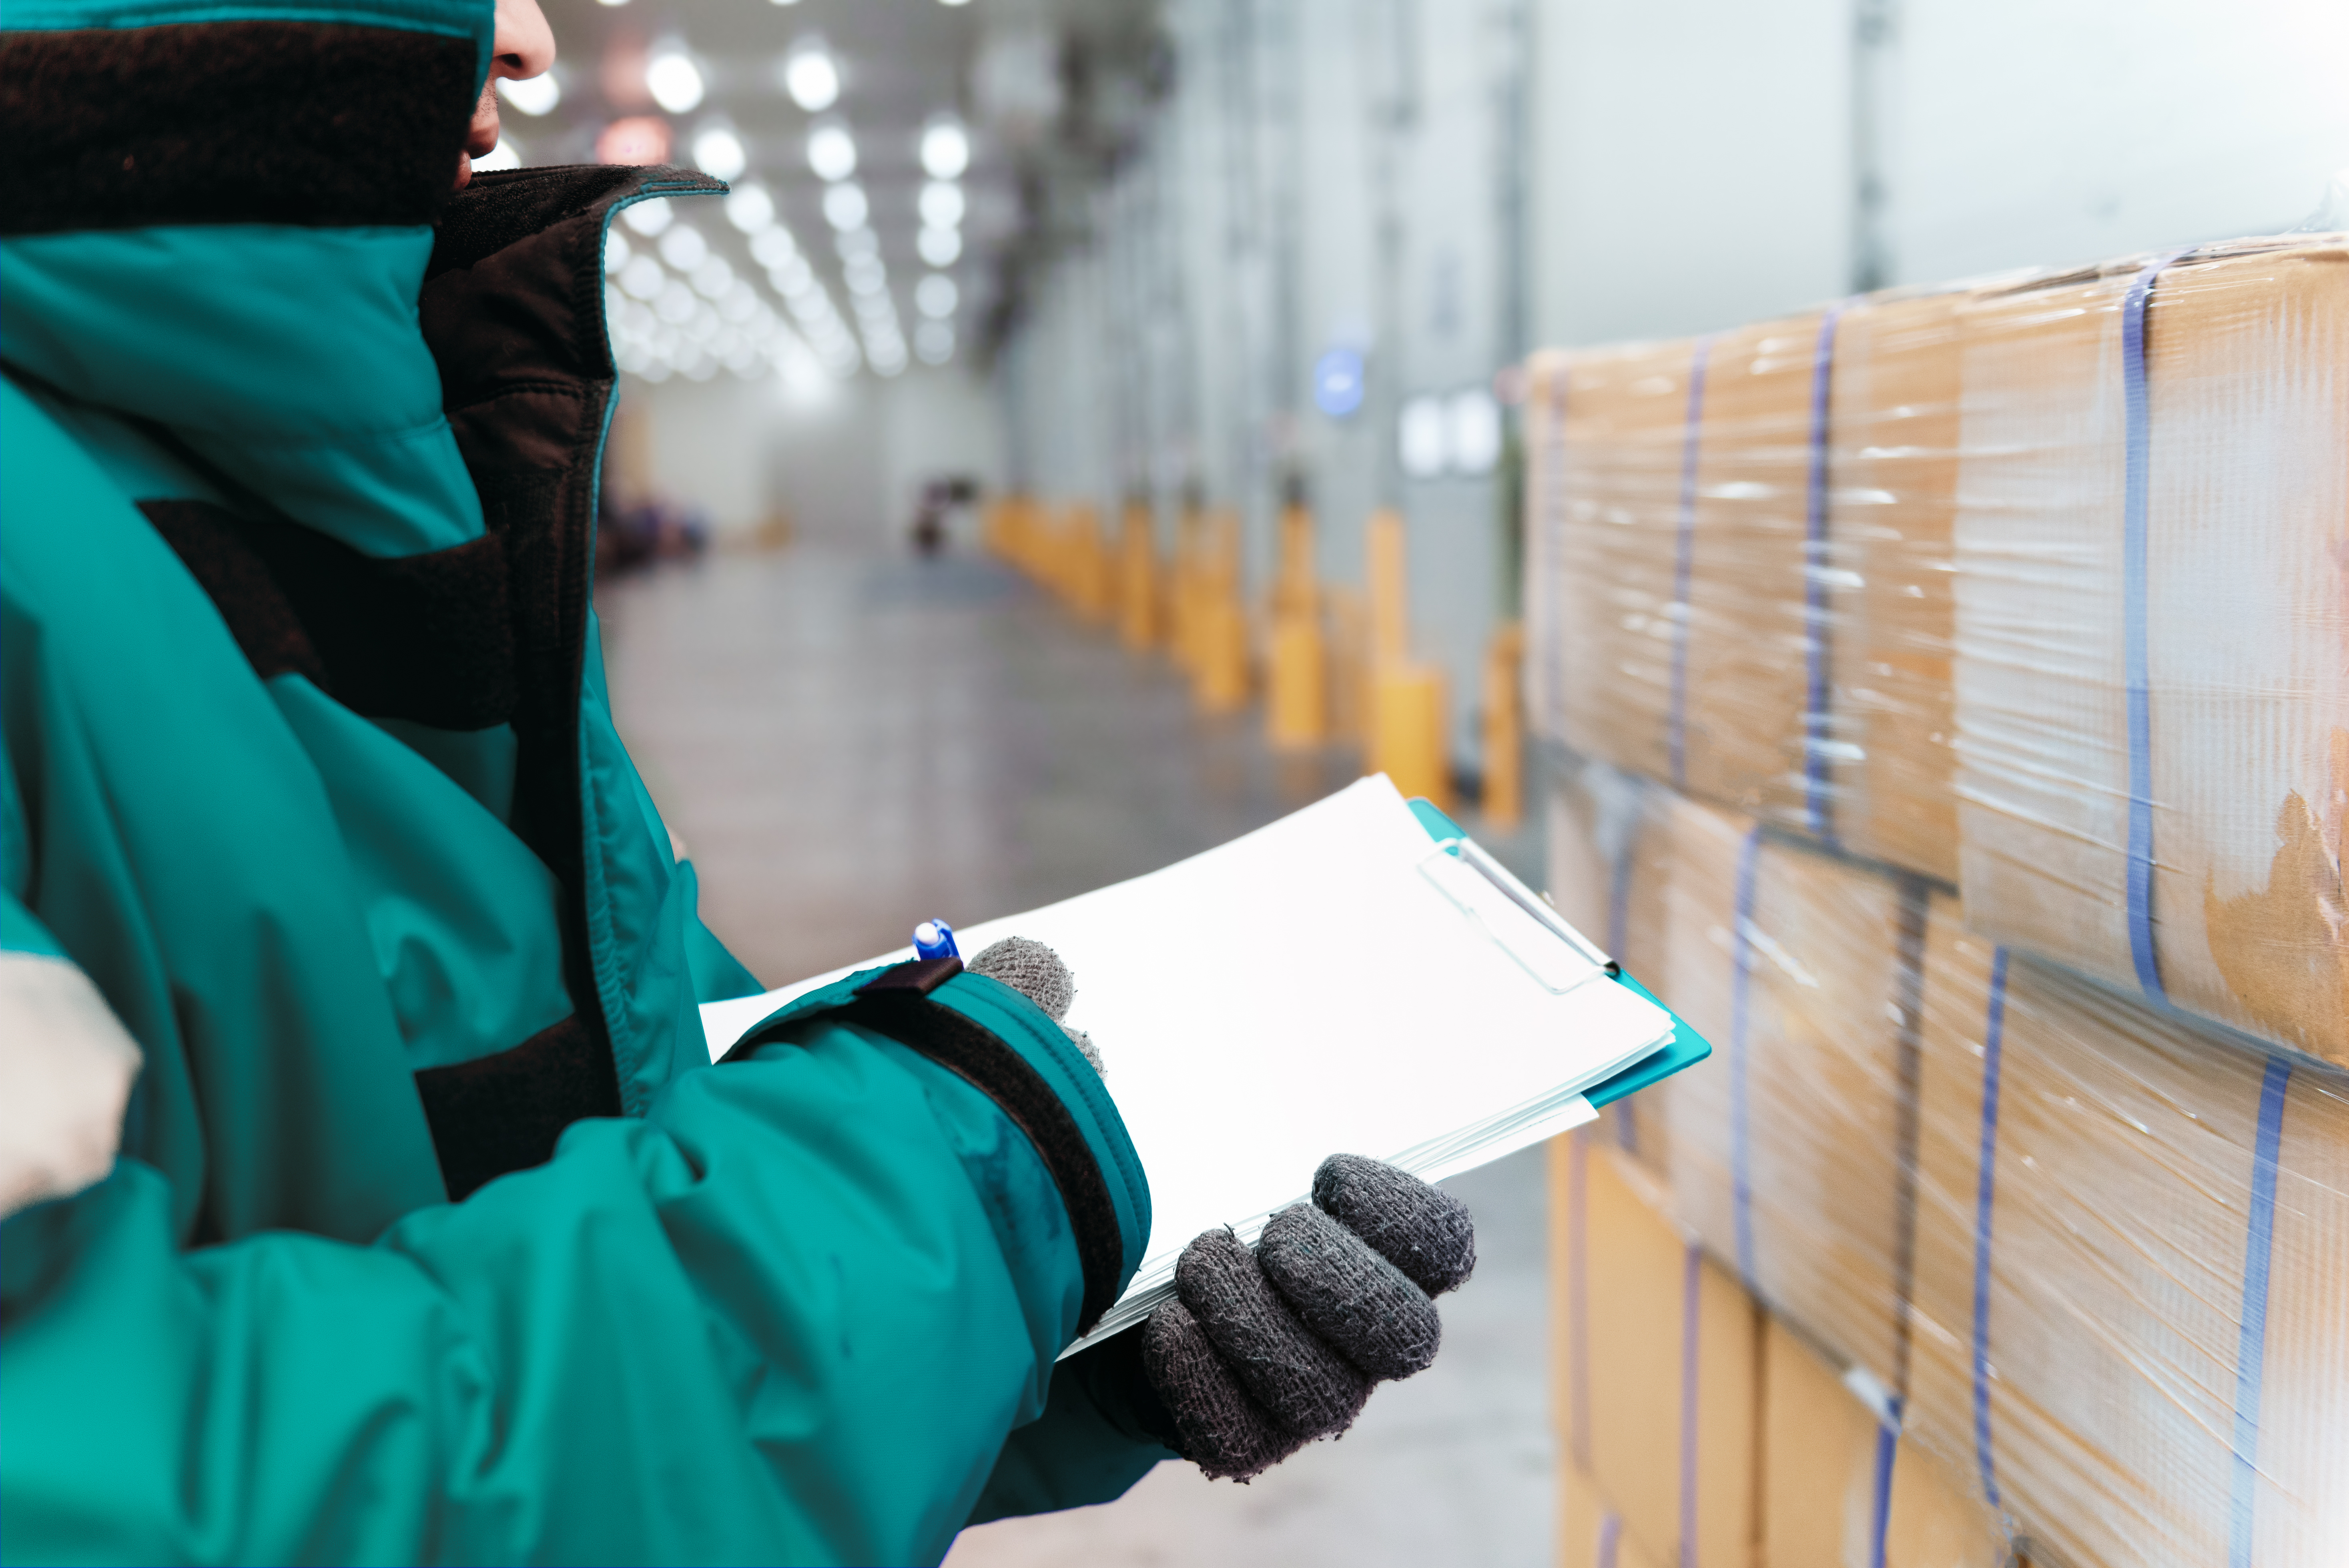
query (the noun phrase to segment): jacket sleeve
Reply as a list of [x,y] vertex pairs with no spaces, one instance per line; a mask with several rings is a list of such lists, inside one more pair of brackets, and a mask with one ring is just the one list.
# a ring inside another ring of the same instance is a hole
[[[786,1028],[748,1059],[683,1075],[640,1119],[577,1123],[548,1165],[492,1182],[466,1202],[411,1213],[368,1247],[282,1233],[182,1253],[173,1246],[166,1182],[132,1161],[88,1191],[14,1215],[0,1243],[0,1421],[9,1435],[0,1475],[8,1561],[936,1561],[970,1514],[1009,1436],[1044,1411],[1054,1355],[1074,1334],[1084,1286],[1076,1224],[1035,1144],[973,1083],[870,1027],[819,1013]],[[1136,1168],[1104,1097],[1063,1095],[1089,1145]],[[1118,1212],[1127,1277],[1147,1235],[1147,1193]]]
[[767,989],[707,926],[699,917],[698,874],[690,859],[677,862],[676,874],[687,882],[685,936],[686,954],[696,1002],[703,1004],[753,995]]
[[1149,1385],[1141,1362],[1142,1334],[1130,1330],[1069,1357],[1056,1366],[1044,1411],[1037,1420],[1012,1432],[968,1522],[974,1526],[1009,1516],[1041,1513],[1107,1502],[1122,1496],[1162,1460],[1182,1458],[1172,1418]]

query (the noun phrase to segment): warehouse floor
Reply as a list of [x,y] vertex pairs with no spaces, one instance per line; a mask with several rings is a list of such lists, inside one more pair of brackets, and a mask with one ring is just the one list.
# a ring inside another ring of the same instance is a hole
[[[1079,627],[1005,568],[961,555],[925,562],[805,545],[779,554],[715,556],[599,588],[613,700],[625,736],[667,821],[690,847],[710,924],[771,985],[902,945],[913,923],[932,913],[960,922],[1032,906],[1157,867],[1270,820],[1348,780],[1350,757],[1278,758],[1258,741],[1253,715],[1202,721],[1164,663],[1123,654],[1106,634]],[[1547,1419],[1542,1158],[1537,1150],[1454,1182],[1479,1217],[1480,1273],[1444,1305],[1447,1348],[1430,1373],[1381,1391],[1349,1436],[1311,1449],[1248,1487],[1206,1483],[1187,1465],[1164,1465],[1118,1503],[1071,1514],[999,1522],[968,1534],[948,1561],[961,1568],[1016,1565],[1528,1563],[1549,1561],[1554,1465]],[[1530,833],[1493,844],[1523,872],[1539,861]]]

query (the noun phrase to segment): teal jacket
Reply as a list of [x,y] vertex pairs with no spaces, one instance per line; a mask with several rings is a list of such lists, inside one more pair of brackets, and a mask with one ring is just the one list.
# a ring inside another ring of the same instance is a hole
[[1169,1453],[1129,1362],[1054,1358],[1139,1264],[1150,1225],[1147,1186],[1112,1103],[1056,1026],[1011,990],[968,974],[920,993],[843,985],[796,1005],[721,1066],[708,1063],[697,1004],[758,989],[697,919],[695,888],[612,725],[590,596],[596,479],[613,391],[601,255],[611,216],[629,201],[718,187],[680,170],[588,168],[488,175],[452,199],[447,182],[492,36],[489,0],[11,0],[0,45],[10,166],[0,245],[0,944],[85,975],[143,1053],[111,1176],[0,1225],[0,1555],[13,1561],[936,1561],[967,1520],[1106,1500]]

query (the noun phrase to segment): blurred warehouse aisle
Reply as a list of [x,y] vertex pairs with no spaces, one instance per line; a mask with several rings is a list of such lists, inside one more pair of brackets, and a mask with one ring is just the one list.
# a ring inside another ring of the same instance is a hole
[[[1344,783],[1355,771],[1349,753],[1278,758],[1264,748],[1255,713],[1201,719],[1174,672],[1078,626],[1008,567],[967,556],[922,561],[809,546],[772,554],[721,554],[599,586],[607,665],[621,728],[663,811],[698,867],[709,923],[763,979],[774,985],[901,944],[914,921],[934,913],[959,921],[1039,904],[1154,868],[1252,829]],[[1536,1563],[1549,1559],[1555,1463],[1547,1415],[1543,1176],[1537,1150],[1456,1181],[1479,1220],[1480,1273],[1444,1305],[1447,1351],[1426,1375],[1383,1389],[1341,1442],[1319,1445],[1247,1487],[1207,1483],[1188,1465],[1166,1465],[1111,1507],[989,1526],[967,1537],[950,1561],[958,1565]],[[1523,836],[1497,847],[1528,871],[1539,853]]]

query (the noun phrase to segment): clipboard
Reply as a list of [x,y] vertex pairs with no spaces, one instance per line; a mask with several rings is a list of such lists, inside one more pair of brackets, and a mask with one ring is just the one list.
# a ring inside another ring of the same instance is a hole
[[1713,1050],[1709,1042],[1611,957],[1590,947],[1587,940],[1472,840],[1459,824],[1424,798],[1412,798],[1406,802],[1440,851],[1460,859],[1497,887],[1508,901],[1600,963],[1607,981],[1620,985],[1665,1011],[1671,1017],[1674,1031],[1668,1044],[1583,1093],[1594,1111],[1707,1059]]

